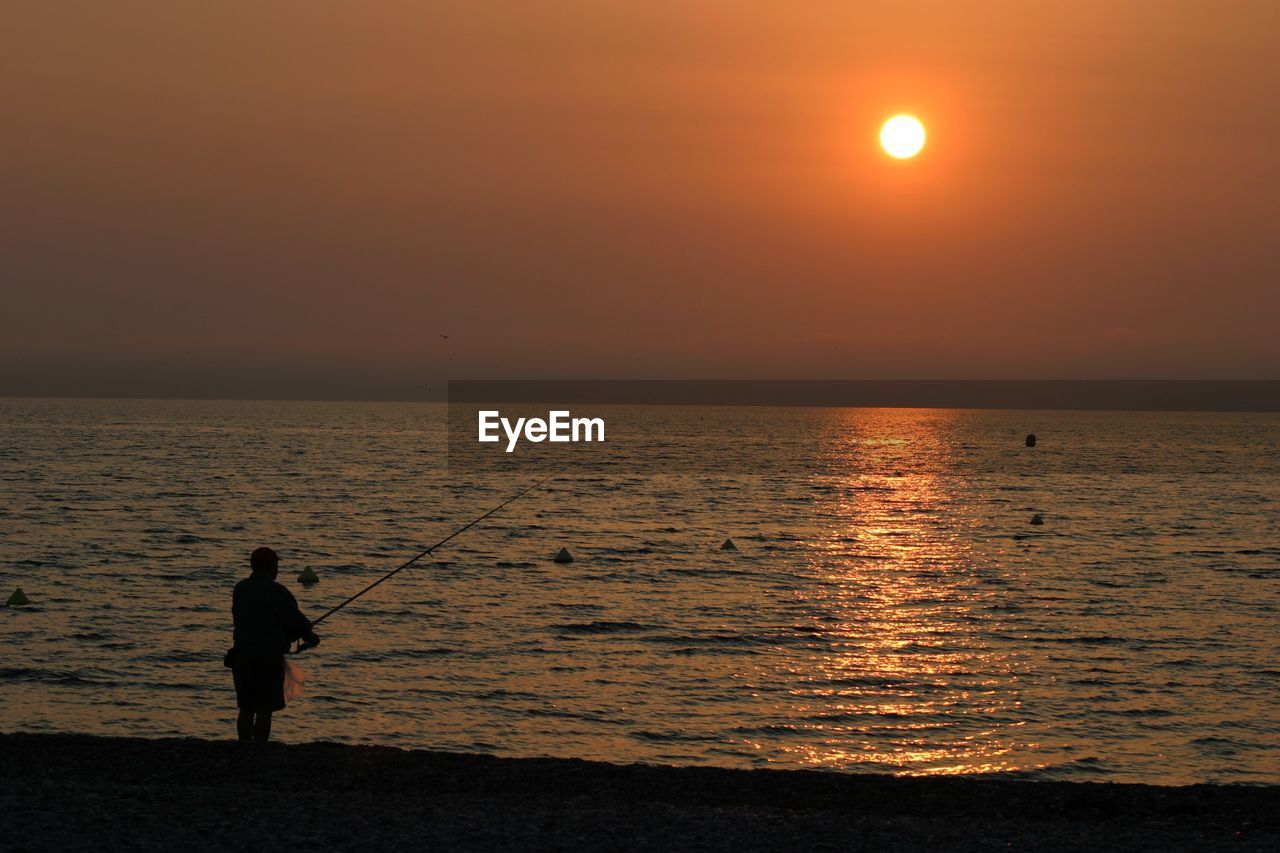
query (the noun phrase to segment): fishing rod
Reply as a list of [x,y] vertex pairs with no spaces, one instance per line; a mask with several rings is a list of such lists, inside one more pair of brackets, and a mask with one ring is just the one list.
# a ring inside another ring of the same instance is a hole
[[[539,480],[486,512],[374,581],[367,586],[329,610],[312,622],[312,628],[395,575],[412,565],[472,527],[495,514],[510,504],[558,476],[564,470],[562,469]],[[300,641],[293,653],[298,653],[312,647]]]

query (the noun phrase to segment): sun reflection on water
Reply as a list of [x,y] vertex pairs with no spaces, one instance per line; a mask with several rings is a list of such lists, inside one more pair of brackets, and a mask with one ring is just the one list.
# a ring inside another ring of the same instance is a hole
[[952,452],[948,429],[956,412],[924,411],[905,424],[900,420],[890,440],[867,412],[849,411],[828,437],[828,465],[838,474],[815,477],[815,526],[806,565],[814,580],[794,593],[819,641],[783,658],[774,676],[789,685],[787,716],[795,721],[795,738],[783,750],[802,763],[819,766],[873,765],[867,768],[926,774],[970,773],[1027,768],[1036,745],[1020,739],[1019,658],[988,646],[990,613],[1000,605],[1002,588],[985,582],[960,518],[949,512],[966,483],[964,471],[948,462]]

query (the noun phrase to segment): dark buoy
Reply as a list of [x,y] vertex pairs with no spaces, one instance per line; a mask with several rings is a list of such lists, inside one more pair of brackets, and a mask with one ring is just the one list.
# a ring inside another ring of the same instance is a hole
[[731,538],[727,538],[724,542],[720,547],[720,550],[725,551],[738,551],[736,545]]
[[567,548],[562,547],[554,557],[554,562],[559,563],[572,563],[574,560],[573,556],[568,552]]
[[319,579],[317,575],[311,567],[306,567],[298,574],[297,578],[298,582],[307,585],[318,583]]
[[1045,523],[1042,515],[1038,513],[1034,514],[1029,523],[1033,525],[1042,525]]
[[31,604],[29,600],[20,587],[16,587],[14,591],[8,599],[6,603],[7,606],[23,606]]
[[1025,446],[1030,448],[1035,447],[1037,439],[1034,433],[1027,435],[1025,441]]

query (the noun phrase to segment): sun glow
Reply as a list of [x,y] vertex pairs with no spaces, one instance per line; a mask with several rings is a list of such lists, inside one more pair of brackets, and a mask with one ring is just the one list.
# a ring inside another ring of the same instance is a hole
[[905,159],[913,157],[924,147],[926,137],[925,128],[919,120],[909,115],[901,114],[891,118],[881,127],[880,140],[883,149],[891,156],[898,159]]

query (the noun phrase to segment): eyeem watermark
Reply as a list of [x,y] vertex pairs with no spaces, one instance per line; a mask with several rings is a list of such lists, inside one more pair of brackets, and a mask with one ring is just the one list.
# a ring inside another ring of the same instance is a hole
[[504,452],[512,453],[520,439],[535,443],[546,441],[554,443],[601,442],[605,441],[605,422],[603,418],[573,417],[569,410],[555,410],[548,412],[548,418],[516,418],[514,423],[508,418],[502,417],[499,410],[480,410],[478,414],[478,441],[484,443],[495,443],[502,440],[499,430],[505,433],[507,444]]

